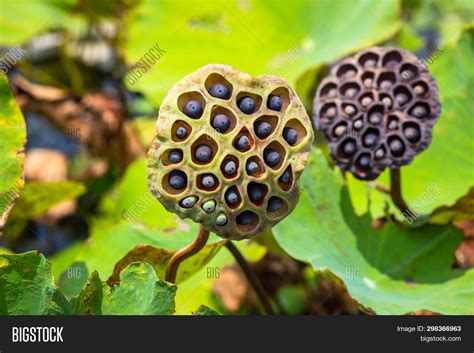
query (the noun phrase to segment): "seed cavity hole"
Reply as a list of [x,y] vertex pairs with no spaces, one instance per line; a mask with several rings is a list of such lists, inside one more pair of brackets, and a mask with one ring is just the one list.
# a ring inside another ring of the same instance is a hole
[[191,146],[191,157],[193,162],[198,165],[206,165],[212,162],[217,154],[218,150],[218,145],[210,135],[204,134],[199,137]]
[[213,107],[211,113],[211,119],[210,121],[211,125],[215,131],[222,134],[226,134],[232,131],[236,126],[237,120],[233,112],[226,108],[217,105]]
[[197,188],[203,191],[211,192],[216,190],[220,187],[220,183],[218,179],[214,174],[210,173],[205,173],[197,176]]
[[181,142],[186,140],[191,134],[192,130],[191,126],[182,120],[178,120],[173,123],[171,130],[171,139],[175,142]]
[[238,176],[239,172],[239,159],[236,157],[232,155],[227,155],[222,162],[220,168],[222,173],[226,179],[233,179]]
[[214,74],[209,75],[205,82],[205,87],[208,92],[212,97],[220,99],[226,100],[230,99],[233,91],[233,87],[231,83],[225,78],[221,75],[217,73],[212,73]]
[[163,176],[162,181],[162,187],[168,194],[172,195],[176,195],[180,194],[185,191],[187,187],[188,181],[187,175],[183,171],[179,170],[173,170]]
[[254,113],[259,110],[262,103],[262,97],[259,95],[253,93],[247,92],[239,92],[236,100],[237,106],[241,112],[245,114],[250,115]]
[[281,189],[286,192],[290,190],[293,185],[293,174],[291,165],[289,165],[281,175],[278,179],[278,183]]
[[244,233],[249,232],[256,228],[258,226],[259,220],[259,216],[253,212],[251,211],[246,210],[238,214],[236,218],[236,223],[239,230]]
[[378,55],[372,52],[366,52],[359,57],[358,61],[361,66],[365,69],[369,69],[374,68],[377,66],[379,59]]
[[270,93],[269,97],[267,99],[267,108],[271,110],[282,112],[285,112],[290,104],[290,94],[287,88],[285,87],[278,87]]
[[265,168],[264,164],[258,156],[252,156],[247,160],[246,165],[246,173],[250,176],[255,177],[257,178],[262,177],[265,172]]
[[177,104],[179,109],[183,114],[192,119],[199,119],[203,114],[206,104],[204,97],[198,92],[194,91],[193,92],[189,92],[181,94],[178,98]]

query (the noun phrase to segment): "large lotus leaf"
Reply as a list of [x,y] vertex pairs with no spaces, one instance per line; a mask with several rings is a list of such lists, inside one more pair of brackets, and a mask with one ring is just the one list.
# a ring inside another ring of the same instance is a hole
[[[67,13],[61,8],[57,6],[57,2],[44,0],[30,1],[32,0],[19,0],[15,1],[0,1],[0,45],[16,45],[24,43],[34,35],[44,32],[59,25],[72,26],[72,17],[67,17]],[[71,4],[76,0],[64,0],[60,2],[62,5]]]
[[372,220],[368,214],[359,217],[355,213],[342,177],[339,171],[331,169],[321,151],[314,149],[310,157],[310,162],[302,176],[301,184],[302,192],[298,206],[290,216],[273,229],[278,243],[292,256],[309,263],[318,271],[323,271],[343,281],[352,297],[364,306],[380,314],[401,314],[421,309],[425,309],[447,314],[472,314],[474,306],[474,270],[453,269],[454,251],[462,239],[460,231],[452,227],[428,225],[416,228],[409,228],[389,222],[378,231],[371,226]]
[[220,314],[216,311],[204,305],[201,305],[197,310],[193,312],[193,315],[200,316],[218,315]]
[[0,233],[1,236],[1,229],[5,224],[9,213],[15,201],[21,194],[24,183],[22,166],[25,158],[24,150],[24,146],[26,139],[26,129],[24,119],[11,91],[7,77],[2,73],[0,73],[0,134],[1,138],[0,145]]
[[201,0],[185,1],[157,1],[147,0],[137,7],[128,27],[129,35],[125,51],[127,62],[132,65],[139,61],[156,43],[165,53],[137,80],[138,73],[127,80],[133,89],[144,92],[157,106],[168,91],[179,79],[202,66],[211,63],[227,64],[254,75],[267,73],[282,76],[292,84],[308,69],[323,62],[329,62],[341,56],[391,37],[400,28],[399,11],[399,2],[395,0],[378,1],[374,0],[361,1],[329,0],[310,1],[296,0],[290,2],[258,0],[228,2],[221,0],[209,2]]
[[90,276],[85,284],[84,288],[79,292],[77,296],[72,297],[70,300],[73,307],[73,311],[75,315],[101,315],[102,313],[103,289],[104,285],[101,280],[97,271],[94,271]]
[[177,287],[159,279],[151,265],[147,263],[132,263],[120,274],[120,285],[104,289],[102,312],[105,315],[170,315],[174,313],[175,309],[174,299]]
[[[401,169],[403,197],[416,213],[425,214],[443,205],[452,204],[459,198],[467,193],[474,181],[474,160],[470,151],[474,150],[474,139],[472,138],[474,109],[474,71],[472,67],[472,58],[474,54],[473,37],[473,30],[463,33],[456,46],[443,48],[437,58],[429,67],[438,83],[442,108],[442,113],[433,130],[433,137],[430,147],[415,158],[412,164]],[[351,192],[351,197],[359,215],[367,210],[368,201],[364,190],[368,189],[372,198],[370,203],[372,215],[376,217],[383,215],[386,198],[371,186],[354,178],[349,178],[349,188]],[[389,183],[389,174],[386,170],[376,182],[388,189]]]
[[68,267],[68,269],[61,274],[58,281],[58,286],[66,297],[71,297],[76,295],[82,290],[88,279],[88,270],[86,266],[83,262],[75,262]]
[[33,251],[22,254],[16,255],[8,255],[4,254],[0,255],[0,315],[62,315],[71,314],[71,305],[53,283],[53,277],[51,273],[51,264],[40,254]]
[[49,260],[52,264],[52,272],[56,283],[58,283],[61,275],[70,265],[74,263],[75,259],[82,249],[83,243],[82,241],[76,241],[64,249],[60,251],[55,253],[54,255],[49,258]]

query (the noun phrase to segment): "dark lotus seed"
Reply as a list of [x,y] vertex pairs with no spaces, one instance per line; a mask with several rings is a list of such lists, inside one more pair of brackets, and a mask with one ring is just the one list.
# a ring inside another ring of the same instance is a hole
[[333,98],[336,97],[337,93],[337,90],[333,88],[334,89],[330,89],[327,94],[327,95],[329,98]]
[[401,106],[405,104],[408,100],[408,96],[407,95],[403,93],[400,93],[395,96],[395,97],[397,104]]
[[258,201],[261,199],[262,199],[264,192],[263,188],[260,184],[254,183],[250,183],[248,186],[248,194],[251,201]]
[[256,135],[261,139],[263,139],[267,137],[271,134],[272,130],[272,126],[267,122],[263,121],[260,121],[256,123]]
[[187,177],[185,173],[181,171],[177,170],[170,172],[169,179],[169,183],[172,188],[176,190],[184,189],[187,183]]
[[365,61],[364,66],[366,68],[370,68],[375,67],[376,63],[376,61],[372,59],[369,59]]
[[343,147],[343,150],[346,155],[351,155],[355,152],[356,148],[355,144],[353,142],[349,141],[350,142],[345,143]]
[[391,119],[389,122],[388,127],[389,129],[394,130],[397,128],[398,122],[397,124],[397,119]]
[[356,113],[356,109],[355,107],[351,105],[347,105],[344,109],[344,112],[348,115],[352,115]]
[[367,106],[371,104],[372,102],[372,98],[368,96],[364,97],[363,98],[361,101],[361,103],[363,106]]
[[351,69],[347,71],[346,71],[345,75],[344,73],[345,78],[350,78],[356,74],[356,71]]
[[194,100],[190,100],[192,101],[187,102],[183,110],[184,114],[193,119],[197,119],[201,117],[203,110],[199,102]]
[[187,129],[185,127],[181,126],[176,129],[176,135],[179,139],[183,139],[187,137],[188,133]]
[[354,125],[354,129],[358,130],[359,129],[363,126],[363,123],[361,119],[355,121],[353,127]]
[[391,68],[395,67],[398,63],[398,61],[396,60],[391,60],[387,62],[386,65],[387,68]]
[[360,157],[359,161],[359,165],[363,168],[368,168],[370,165],[370,157],[366,155],[364,155]]
[[427,113],[427,112],[426,108],[420,105],[417,105],[413,110],[413,115],[418,118],[424,117]]
[[287,183],[289,182],[291,178],[291,174],[289,170],[286,170],[281,176],[279,179],[279,182],[283,183]]
[[384,97],[382,100],[382,102],[384,105],[388,107],[391,106],[392,102],[391,98],[387,97]]
[[292,128],[288,127],[285,127],[283,131],[283,136],[287,143],[291,146],[292,146],[296,143],[298,138],[298,134],[296,130]]
[[392,86],[392,82],[388,80],[385,80],[380,83],[380,88],[384,90],[388,90]]
[[210,95],[216,98],[224,99],[228,99],[230,96],[230,92],[229,88],[225,85],[221,83],[216,83],[211,87],[209,91]]
[[384,148],[379,148],[377,151],[376,149],[375,156],[378,160],[379,159],[383,157],[385,153],[383,149]]
[[416,75],[410,70],[404,70],[401,74],[402,79],[407,80],[413,79],[412,78]]
[[348,88],[345,92],[345,96],[351,98],[355,96],[357,92],[357,89],[353,88]]
[[206,188],[211,188],[215,186],[215,181],[214,177],[210,175],[207,175],[202,178],[202,185]]
[[183,157],[182,151],[177,149],[173,149],[175,150],[170,151],[168,155],[168,157],[169,161],[173,163],[177,163],[181,161]]
[[424,94],[424,89],[422,85],[416,85],[414,88],[414,92],[418,95],[420,95]]
[[275,212],[281,209],[282,205],[283,204],[281,199],[278,197],[274,196],[270,198],[268,202],[267,211],[271,212]]
[[280,161],[280,157],[279,153],[276,150],[269,148],[266,151],[265,149],[264,158],[266,163],[271,167],[277,166]]
[[367,87],[367,88],[371,86],[373,81],[371,80],[373,79],[367,78],[363,81],[365,87]]
[[260,171],[260,167],[259,167],[258,163],[257,163],[253,161],[249,161],[246,167],[247,173],[252,174],[256,173]]
[[395,139],[390,142],[390,146],[389,146],[391,151],[396,155],[400,155],[403,150],[403,144],[400,140],[396,139]]
[[276,111],[280,111],[282,108],[282,101],[280,97],[276,95],[270,95],[268,99],[267,106],[270,109]]
[[377,124],[381,122],[383,117],[383,115],[379,112],[375,112],[370,115],[369,120],[372,124]]
[[364,143],[368,146],[372,146],[375,143],[377,139],[377,135],[372,133],[370,133],[366,135],[364,139]]
[[203,144],[199,144],[201,145],[198,145],[195,151],[195,158],[200,162],[204,163],[208,162],[212,159],[213,153],[212,148],[207,145]]
[[337,111],[335,107],[331,107],[327,109],[326,114],[329,118],[331,118],[335,116]]
[[250,225],[252,222],[255,214],[250,211],[245,211],[241,213],[236,217],[236,219],[237,223],[241,225]]
[[238,103],[238,106],[241,111],[246,114],[251,114],[255,111],[256,107],[256,104],[254,100],[250,97],[246,96],[246,97],[241,98]]
[[228,161],[227,161],[224,167],[224,172],[227,176],[231,175],[236,172],[237,167],[236,163],[234,161],[230,160]]
[[230,119],[224,114],[218,114],[213,118],[212,123],[213,128],[219,132],[223,133],[227,132],[230,126]]
[[338,125],[334,130],[334,135],[337,136],[341,136],[345,133],[347,128],[346,127],[345,125],[341,124],[342,125]]
[[235,144],[235,147],[240,151],[245,151],[249,148],[250,144],[250,140],[249,139],[246,135],[241,135],[237,140]]
[[228,204],[233,205],[237,203],[239,199],[239,197],[237,193],[234,190],[230,189],[226,192],[226,193],[225,197]]
[[404,129],[404,133],[408,140],[412,142],[416,142],[419,138],[419,130],[414,127],[407,127]]

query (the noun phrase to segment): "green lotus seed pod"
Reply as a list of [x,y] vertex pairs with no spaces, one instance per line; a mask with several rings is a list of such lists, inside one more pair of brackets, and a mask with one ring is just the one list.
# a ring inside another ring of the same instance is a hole
[[[204,228],[224,238],[238,240],[253,237],[272,227],[288,215],[294,208],[298,200],[298,187],[297,180],[304,168],[313,140],[312,126],[303,105],[287,82],[276,76],[263,75],[254,77],[225,65],[208,65],[185,77],[170,90],[161,105],[158,118],[156,135],[149,150],[148,169],[148,184],[150,189],[167,210],[175,213],[182,218],[189,218],[202,224]],[[176,149],[183,153],[180,165],[169,163],[169,152]],[[217,84],[228,93],[228,99],[222,99],[210,93]],[[242,111],[242,100],[245,96],[251,99],[253,109]],[[219,115],[227,117],[225,129],[219,127],[214,118]],[[200,114],[190,114],[188,105],[191,101]],[[260,126],[270,128],[270,134],[257,133]],[[279,102],[278,106],[268,104],[270,98]],[[238,142],[243,138],[247,142],[244,149]],[[247,168],[248,163],[254,163],[258,168]],[[232,197],[226,197],[227,190],[232,190]],[[291,140],[287,132],[292,131]],[[286,175],[283,183],[281,175]]]

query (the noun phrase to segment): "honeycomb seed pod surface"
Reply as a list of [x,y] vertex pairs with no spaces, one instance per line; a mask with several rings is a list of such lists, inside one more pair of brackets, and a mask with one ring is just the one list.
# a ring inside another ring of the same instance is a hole
[[225,65],[214,64],[205,66],[185,77],[171,89],[161,105],[156,127],[157,132],[148,152],[148,184],[151,191],[165,207],[169,211],[202,224],[206,229],[224,238],[238,240],[253,237],[272,227],[290,213],[297,204],[299,193],[297,180],[304,168],[313,140],[311,122],[301,102],[287,82],[276,76],[263,75],[254,77]]
[[332,158],[341,169],[350,171],[355,177],[364,180],[373,180],[386,168],[397,168],[410,163],[416,155],[426,149],[431,142],[432,128],[441,113],[437,84],[423,62],[414,55],[397,47],[373,47],[342,60],[332,67],[328,76],[323,79],[318,88],[314,102],[313,117],[316,128],[323,132],[329,143]]

